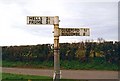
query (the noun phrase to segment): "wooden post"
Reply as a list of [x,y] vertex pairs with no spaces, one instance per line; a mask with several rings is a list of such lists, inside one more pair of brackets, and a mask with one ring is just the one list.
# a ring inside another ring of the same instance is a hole
[[55,81],[59,81],[60,77],[60,63],[59,50],[59,18],[60,17],[56,16],[54,18],[54,73],[53,80]]

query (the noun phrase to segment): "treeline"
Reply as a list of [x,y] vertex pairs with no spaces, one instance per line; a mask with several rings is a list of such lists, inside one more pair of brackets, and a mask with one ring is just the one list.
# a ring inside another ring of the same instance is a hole
[[[107,42],[87,42],[71,43],[60,43],[60,59],[64,61],[65,60],[76,60],[82,62],[89,62],[95,58],[100,58],[104,59],[104,62],[113,63],[118,63],[120,54],[120,50],[118,49],[120,49],[119,45],[120,47],[120,42],[114,42],[114,43],[111,41]],[[35,45],[19,46],[6,46],[2,47],[2,58],[3,60],[18,61],[53,61],[54,59],[54,48],[53,44],[38,44],[40,45]]]

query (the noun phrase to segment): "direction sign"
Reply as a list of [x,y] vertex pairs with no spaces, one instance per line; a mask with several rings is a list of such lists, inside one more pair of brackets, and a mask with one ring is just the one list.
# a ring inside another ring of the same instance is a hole
[[90,36],[90,29],[88,28],[59,28],[59,17],[57,16],[27,16],[27,24],[30,25],[54,25],[54,72],[55,76],[53,77],[54,81],[59,81],[61,75],[60,70],[60,65],[59,52],[60,48],[59,50],[59,36]]
[[27,24],[30,25],[53,25],[54,23],[54,17],[52,16],[27,16]]
[[90,32],[89,28],[60,28],[60,36],[90,36]]

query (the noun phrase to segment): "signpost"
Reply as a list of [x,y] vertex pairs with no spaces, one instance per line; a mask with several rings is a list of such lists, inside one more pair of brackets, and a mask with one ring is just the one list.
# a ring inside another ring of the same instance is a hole
[[59,43],[59,36],[90,36],[90,32],[89,28],[59,28],[59,21],[60,21],[58,16],[53,16],[55,17],[51,16],[27,16],[27,24],[30,25],[54,25],[54,73],[53,80],[55,81],[59,81],[60,79],[60,74],[61,76],[60,71],[60,59],[59,55],[60,57],[59,52],[59,48],[60,50]]
[[27,24],[30,25],[53,25],[54,24],[53,20],[54,22],[54,17],[52,16],[27,16]]
[[59,81],[60,77],[60,63],[59,60],[60,62],[59,58],[60,59],[59,55],[60,57],[59,52],[59,48],[60,50],[59,45],[59,17],[57,16],[55,16],[54,21],[54,76],[53,77],[54,81]]
[[89,36],[90,34],[89,28],[60,28],[60,36]]

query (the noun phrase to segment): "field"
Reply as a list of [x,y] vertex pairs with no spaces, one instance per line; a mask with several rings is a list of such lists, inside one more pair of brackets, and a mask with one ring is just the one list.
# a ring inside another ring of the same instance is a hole
[[[98,59],[94,60],[94,62],[84,63],[86,62],[82,63],[78,61],[73,61],[75,60],[70,61],[66,60],[67,61],[61,61],[60,63],[61,69],[68,69],[83,70],[111,70],[115,71],[118,70],[118,65],[116,64],[107,63],[103,62],[102,61],[101,59]],[[26,62],[14,61],[16,62],[12,61],[2,61],[2,67],[15,67],[30,68],[41,68],[45,69],[43,68],[48,69],[53,69],[54,63],[53,65],[53,61],[49,61],[39,62],[32,62],[34,61],[30,62]]]
[[[120,57],[119,59],[120,54],[119,47],[120,42],[117,42],[113,43],[113,41],[106,41],[104,42],[87,42],[69,43],[60,43],[60,51],[59,49],[60,55],[60,65],[61,69],[67,69],[84,70],[114,70],[114,71],[118,70],[118,64]],[[8,46],[2,47],[2,67],[19,67],[24,68],[22,67],[29,68],[40,68],[53,69],[54,64],[53,59],[54,61],[54,49],[53,44],[38,44],[40,45],[35,45],[17,46]]]

